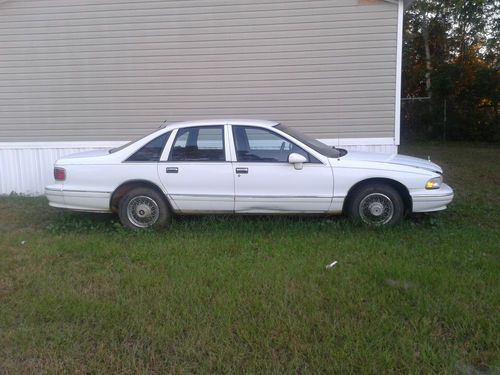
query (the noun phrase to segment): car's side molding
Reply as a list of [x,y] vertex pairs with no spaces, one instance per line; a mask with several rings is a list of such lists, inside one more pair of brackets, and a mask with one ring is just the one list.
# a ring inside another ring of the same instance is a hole
[[112,193],[110,191],[92,190],[83,190],[67,189],[61,188],[63,189],[53,189],[55,188],[46,187],[45,190],[52,191],[61,191],[65,193],[97,193],[108,194]]

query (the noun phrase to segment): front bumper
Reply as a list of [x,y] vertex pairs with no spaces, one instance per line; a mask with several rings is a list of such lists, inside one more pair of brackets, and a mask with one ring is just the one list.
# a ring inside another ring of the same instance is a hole
[[448,204],[452,201],[454,197],[454,193],[451,187],[443,183],[440,189],[433,190],[429,190],[423,189],[411,192],[410,194],[412,198],[413,206],[413,213],[424,212],[429,212],[438,211],[446,209]]

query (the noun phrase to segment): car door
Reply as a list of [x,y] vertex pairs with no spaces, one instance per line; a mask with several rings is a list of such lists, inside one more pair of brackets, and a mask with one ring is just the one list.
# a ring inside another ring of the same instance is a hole
[[234,212],[234,174],[226,145],[225,126],[221,125],[212,126],[198,126],[179,128],[168,143],[161,162],[157,165],[159,177],[171,200],[178,210],[185,213],[196,212]]
[[[243,213],[265,213],[324,212],[328,211],[331,204],[333,192],[333,173],[329,164],[325,164],[287,138],[282,136],[271,129],[251,126],[232,126],[232,133],[236,160],[233,164],[233,168],[235,176],[235,211]],[[288,156],[292,153],[297,153],[305,156],[308,162],[304,163],[302,169],[296,169],[293,164],[288,163]]]

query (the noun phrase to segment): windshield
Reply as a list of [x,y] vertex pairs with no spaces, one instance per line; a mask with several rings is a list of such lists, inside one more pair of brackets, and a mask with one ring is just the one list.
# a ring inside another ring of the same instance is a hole
[[325,144],[311,137],[306,135],[301,132],[281,124],[274,127],[284,132],[298,140],[314,150],[325,156],[332,158],[337,158],[343,156],[342,152],[334,147]]

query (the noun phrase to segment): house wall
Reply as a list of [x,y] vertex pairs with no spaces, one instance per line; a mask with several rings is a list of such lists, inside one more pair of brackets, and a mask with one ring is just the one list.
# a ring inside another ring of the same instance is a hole
[[[121,0],[8,0],[0,3],[0,193],[16,192],[38,192],[42,183],[51,178],[52,162],[60,155],[90,147],[110,145],[114,142],[133,139],[157,127],[161,122],[212,118],[237,117],[270,119],[285,123],[331,144],[382,151],[395,151],[397,143],[395,109],[396,105],[398,41],[398,5],[383,1],[337,0],[189,0],[143,0],[139,1]],[[42,176],[17,183],[7,172],[14,166],[23,173]]]

